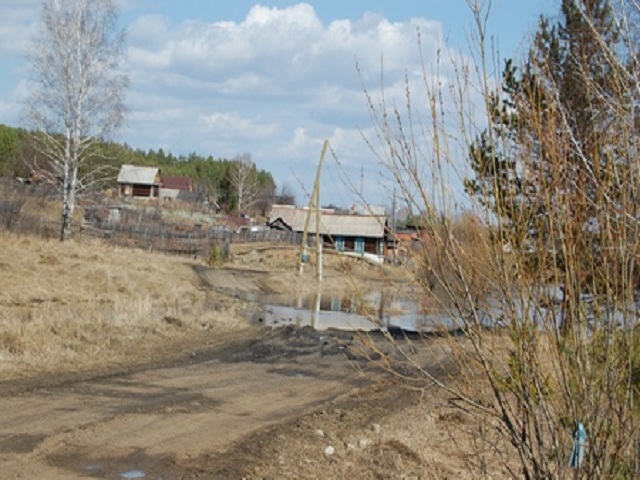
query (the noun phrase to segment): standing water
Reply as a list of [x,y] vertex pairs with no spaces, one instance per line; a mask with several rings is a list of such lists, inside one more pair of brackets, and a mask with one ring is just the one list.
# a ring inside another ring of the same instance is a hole
[[402,330],[410,332],[432,332],[455,329],[456,325],[449,316],[441,314],[421,313],[418,303],[408,298],[382,291],[364,295],[345,295],[321,293],[293,296],[275,295],[260,297],[259,301],[264,307],[253,317],[259,322],[271,327],[277,327],[291,325],[299,327],[310,326],[317,330],[327,330],[331,329],[355,331]]

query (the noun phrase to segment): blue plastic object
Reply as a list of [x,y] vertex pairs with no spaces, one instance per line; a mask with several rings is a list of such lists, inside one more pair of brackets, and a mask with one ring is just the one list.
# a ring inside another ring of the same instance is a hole
[[578,422],[577,426],[573,434],[573,445],[570,460],[569,466],[576,469],[581,467],[584,457],[584,453],[587,435],[586,429],[582,423]]

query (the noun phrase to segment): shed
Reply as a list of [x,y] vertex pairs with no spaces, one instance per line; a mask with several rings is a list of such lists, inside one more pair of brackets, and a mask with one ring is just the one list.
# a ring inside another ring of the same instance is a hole
[[143,198],[154,198],[158,197],[161,183],[161,169],[158,167],[145,167],[126,164],[122,166],[117,179],[118,189],[120,196]]

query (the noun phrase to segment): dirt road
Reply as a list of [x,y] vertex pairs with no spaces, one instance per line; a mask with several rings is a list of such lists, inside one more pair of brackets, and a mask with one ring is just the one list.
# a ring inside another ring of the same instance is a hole
[[161,479],[184,478],[181,462],[206,453],[219,452],[240,438],[269,425],[285,422],[345,392],[366,383],[343,354],[345,338],[339,339],[314,332],[283,329],[263,337],[189,355],[180,364],[168,367],[151,367],[132,373],[58,386],[51,386],[0,398],[0,479],[129,478]]

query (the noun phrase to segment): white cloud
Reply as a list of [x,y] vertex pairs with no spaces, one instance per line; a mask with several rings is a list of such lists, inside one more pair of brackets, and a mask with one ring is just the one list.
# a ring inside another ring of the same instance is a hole
[[309,142],[309,138],[304,128],[300,127],[295,128],[293,138],[291,145],[294,149],[308,146]]
[[12,107],[10,104],[2,100],[0,100],[0,116],[6,116],[9,112]]
[[256,140],[267,139],[277,133],[278,127],[276,124],[264,123],[259,119],[252,119],[244,117],[236,112],[216,112],[203,116],[201,119],[207,131],[219,135],[224,135],[241,140]]
[[144,15],[137,18],[132,23],[127,29],[129,37],[129,41],[135,44],[140,43],[158,43],[163,41],[163,39],[167,34],[167,30],[169,22],[167,18],[161,15],[153,14],[151,15]]
[[242,22],[213,22],[189,21],[173,26],[160,17],[143,17],[131,25],[130,32],[132,58],[146,68],[157,68],[176,71],[211,82],[217,82],[250,74],[271,80],[262,83],[274,86],[275,90],[261,92],[265,96],[272,94],[279,95],[282,89],[310,90],[326,82],[345,84],[358,89],[359,80],[355,70],[356,60],[366,73],[378,72],[383,58],[385,71],[395,74],[419,63],[417,43],[417,29],[421,31],[424,52],[428,54],[427,61],[431,61],[431,53],[443,45],[441,24],[421,19],[413,19],[405,23],[392,23],[381,17],[367,13],[359,22],[337,20],[325,26],[310,5],[302,3],[285,9],[254,6]]
[[34,24],[34,13],[39,10],[40,2],[37,0],[3,0],[0,4],[0,14],[2,19],[0,22],[0,62],[3,62],[8,57],[25,55],[28,51],[29,47],[29,39],[33,32]]

